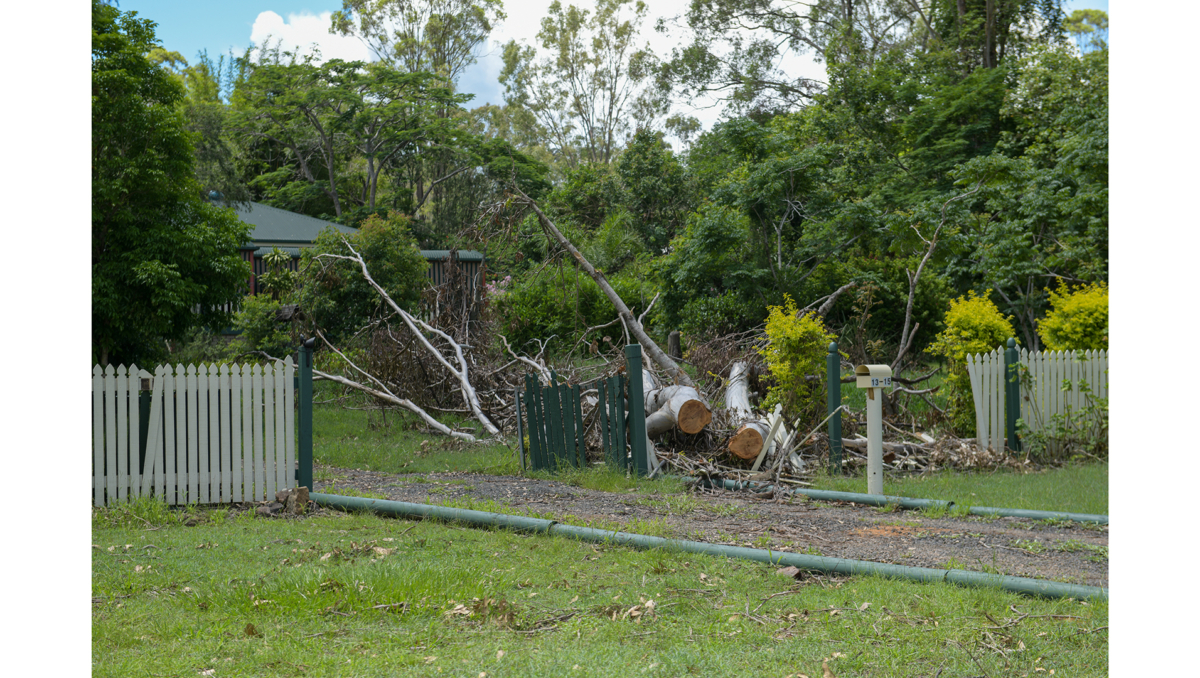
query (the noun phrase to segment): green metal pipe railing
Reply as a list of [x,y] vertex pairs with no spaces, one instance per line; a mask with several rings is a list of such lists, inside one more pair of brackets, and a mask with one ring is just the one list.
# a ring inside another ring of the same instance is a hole
[[[786,493],[803,495],[817,500],[849,502],[874,506],[898,505],[907,509],[942,508],[951,509],[955,504],[951,501],[854,493],[773,486],[753,481],[737,481],[726,479],[715,481],[706,478],[699,482],[708,487],[719,487],[729,490],[745,490],[759,493],[776,490]],[[1108,515],[975,506],[967,508],[968,513],[974,515],[1004,517],[1015,517],[1042,520],[1053,519],[1108,524]]]
[[549,520],[414,503],[314,493],[309,497],[320,505],[349,510],[371,511],[386,515],[456,521],[472,525],[562,536],[588,542],[620,545],[645,549],[653,548],[756,561],[779,566],[792,566],[805,570],[854,575],[873,575],[920,582],[944,582],[969,587],[993,587],[1024,594],[1050,598],[1108,599],[1108,589],[1034,579],[957,570],[914,567],[773,551],[657,537],[568,525]]

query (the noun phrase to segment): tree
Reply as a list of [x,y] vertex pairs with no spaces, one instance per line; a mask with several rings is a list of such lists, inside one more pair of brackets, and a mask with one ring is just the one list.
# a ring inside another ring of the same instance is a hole
[[94,0],[92,10],[92,356],[102,364],[146,361],[162,353],[163,341],[180,339],[194,326],[225,327],[232,316],[222,308],[235,304],[245,292],[250,272],[237,250],[249,238],[249,228],[230,211],[213,205],[203,198],[195,174],[193,144],[178,106],[185,92],[173,76],[146,57],[157,44],[153,22]]
[[1082,52],[1086,52],[1098,49],[1106,49],[1109,24],[1108,16],[1104,11],[1095,9],[1076,9],[1066,20],[1064,25],[1066,30],[1074,39]]
[[447,84],[455,83],[462,71],[476,61],[476,49],[487,39],[493,24],[506,18],[501,0],[343,0],[343,9],[332,14],[330,33],[358,36],[381,61],[396,70],[411,73],[426,72],[438,75]]
[[410,311],[415,309],[427,280],[426,273],[428,267],[408,229],[409,218],[393,213],[385,217],[372,216],[365,220],[357,233],[346,237],[329,227],[319,235],[313,247],[303,251],[296,299],[314,327],[322,331],[329,341],[336,343],[356,333],[373,321],[392,314],[392,309],[361,274],[354,262],[322,255],[350,256],[353,248],[370,267],[372,277],[403,310]]
[[[551,4],[538,34],[542,55],[533,47],[511,41],[504,47],[504,67],[500,75],[508,104],[520,106],[534,114],[556,159],[570,167],[581,161],[607,164],[614,158],[627,133],[637,126],[646,126],[665,112],[665,102],[654,88],[649,86],[657,60],[648,46],[638,49],[634,44],[648,9],[642,0],[598,0],[594,12],[569,5],[565,8],[556,0]],[[632,5],[633,17],[625,17],[625,8]]]
[[[403,73],[379,64],[333,60],[318,65],[308,57],[289,64],[259,64],[252,67],[244,85],[235,92],[237,130],[247,138],[266,140],[285,155],[281,168],[287,180],[297,180],[319,188],[330,200],[335,216],[340,218],[355,204],[375,212],[381,176],[390,169],[395,184],[404,170],[420,160],[421,149],[433,145],[457,147],[458,121],[437,113],[458,108],[469,95],[456,95],[431,73]],[[409,206],[415,213],[430,195],[419,177],[410,185],[416,196]],[[433,180],[434,185],[453,172],[463,171],[467,166],[461,164]],[[361,179],[355,180],[355,172],[361,172]]]

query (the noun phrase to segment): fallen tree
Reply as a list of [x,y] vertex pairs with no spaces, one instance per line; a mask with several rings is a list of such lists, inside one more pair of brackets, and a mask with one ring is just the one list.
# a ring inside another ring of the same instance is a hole
[[[352,256],[328,253],[317,254],[316,260],[329,259],[352,261],[358,264],[365,279],[400,318],[418,341],[434,359],[455,377],[464,401],[473,415],[491,436],[499,435],[500,431],[484,413],[476,391],[470,381],[468,371],[469,362],[464,355],[463,347],[446,333],[413,316],[399,306],[383,288],[372,277],[363,258],[343,236],[343,241]],[[331,374],[321,376],[374,395],[402,406],[415,412],[428,422],[437,422],[409,400],[399,398],[386,389],[381,382],[355,366],[356,370],[366,376],[384,390],[375,389],[345,378],[333,378]],[[433,345],[426,333],[441,339],[450,347],[452,354],[450,359]],[[444,424],[433,427],[448,435],[452,435]],[[331,343],[318,333],[326,344],[345,358]],[[457,365],[451,364],[452,358]]]
[[749,402],[749,388],[748,383],[749,371],[745,362],[734,362],[730,369],[730,377],[725,393],[725,406],[733,415],[733,421],[737,428],[728,444],[729,450],[739,458],[748,460],[756,458],[761,451],[769,431],[768,426],[753,415]]
[[692,386],[676,385],[659,388],[648,371],[643,370],[643,390],[645,411],[649,413],[646,418],[646,432],[648,437],[655,438],[676,427],[688,434],[700,433],[712,420],[711,412],[696,389]]
[[674,383],[695,388],[693,381],[645,332],[641,323],[631,312],[628,307],[607,281],[602,272],[598,271],[572,244],[538,206],[535,201],[514,185],[512,189],[519,198],[519,202],[531,208],[548,234],[573,257],[579,267],[583,269],[597,284],[616,309],[623,322],[654,363],[664,370]]

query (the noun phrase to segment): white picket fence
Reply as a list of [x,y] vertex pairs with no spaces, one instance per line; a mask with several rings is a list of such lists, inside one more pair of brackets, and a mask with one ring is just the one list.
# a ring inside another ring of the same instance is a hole
[[[276,490],[293,487],[296,463],[294,432],[294,365],[290,357],[281,365],[158,365],[153,375],[136,367],[93,368],[93,497],[96,507],[141,496],[162,497],[168,505],[261,501],[274,497]],[[151,391],[149,422],[142,422],[138,396],[144,381]],[[141,432],[146,427],[144,459]]]
[[[1082,409],[1086,403],[1082,388],[1085,383],[1094,397],[1108,398],[1108,351],[1056,351],[1030,352],[1022,347],[1018,361],[1028,369],[1028,383],[1023,382],[1021,388],[1021,418],[1031,429],[1036,430],[1053,416]],[[987,354],[968,356],[967,361],[976,413],[978,444],[980,451],[990,447],[995,450],[1004,450],[1006,432],[1004,347]],[[1064,389],[1064,381],[1070,381],[1070,388]]]

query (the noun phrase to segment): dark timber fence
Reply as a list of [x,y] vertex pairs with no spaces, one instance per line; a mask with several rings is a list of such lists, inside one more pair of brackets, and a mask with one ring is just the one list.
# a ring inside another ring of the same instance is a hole
[[[515,394],[519,443],[523,469],[553,471],[568,467],[583,468],[587,466],[587,434],[590,427],[596,427],[599,448],[607,465],[621,471],[632,470],[639,475],[647,475],[649,468],[645,430],[645,415],[641,389],[641,346],[626,346],[626,374],[638,375],[636,381],[619,374],[582,383],[569,384],[552,371],[550,384],[542,384],[536,375],[526,374],[524,388]],[[595,391],[595,405],[586,419],[583,413],[583,393]]]

